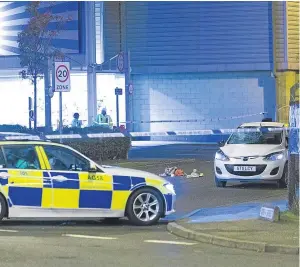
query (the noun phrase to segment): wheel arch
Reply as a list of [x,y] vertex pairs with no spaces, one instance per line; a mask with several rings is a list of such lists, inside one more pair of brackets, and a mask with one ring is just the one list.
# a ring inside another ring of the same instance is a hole
[[166,200],[166,199],[160,190],[153,186],[145,185],[142,185],[135,187],[131,192],[127,199],[125,209],[125,216],[127,216],[128,203],[130,198],[134,192],[136,192],[138,190],[148,188],[153,190],[157,192],[161,197],[163,201],[163,216],[165,216],[166,212],[167,205]]
[[0,193],[0,197],[2,197],[5,201],[6,208],[6,212],[4,216],[6,218],[8,218],[9,212],[9,208],[8,201],[4,194],[1,192]]

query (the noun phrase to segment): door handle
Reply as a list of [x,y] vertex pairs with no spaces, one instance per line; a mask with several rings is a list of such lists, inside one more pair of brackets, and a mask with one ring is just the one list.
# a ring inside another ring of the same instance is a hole
[[63,182],[68,180],[69,179],[63,176],[59,175],[57,176],[53,176],[52,179],[58,181],[59,182]]

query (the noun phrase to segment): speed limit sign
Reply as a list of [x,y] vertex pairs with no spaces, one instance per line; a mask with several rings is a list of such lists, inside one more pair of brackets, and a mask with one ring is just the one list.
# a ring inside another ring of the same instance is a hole
[[68,62],[55,62],[55,71],[54,69],[55,81],[54,92],[70,92],[70,63]]

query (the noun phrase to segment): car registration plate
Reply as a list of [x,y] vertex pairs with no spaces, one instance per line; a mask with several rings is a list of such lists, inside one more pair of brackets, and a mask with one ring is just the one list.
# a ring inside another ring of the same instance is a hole
[[256,171],[256,167],[254,166],[234,166],[234,171],[245,172],[254,172]]

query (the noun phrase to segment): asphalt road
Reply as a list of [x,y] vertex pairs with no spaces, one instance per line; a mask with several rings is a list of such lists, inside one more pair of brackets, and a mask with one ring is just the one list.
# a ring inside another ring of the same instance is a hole
[[[160,222],[157,226],[143,227],[132,226],[124,219],[115,224],[106,224],[101,221],[92,221],[88,222],[80,221],[67,222],[61,221],[49,221],[45,222],[33,221],[7,220],[0,225],[0,248],[1,254],[0,267],[11,267],[70,266],[74,267],[85,266],[150,266],[195,266],[212,267],[216,266],[231,267],[242,265],[246,267],[259,266],[298,266],[298,257],[294,256],[271,254],[265,254],[231,249],[196,243],[175,237],[166,231],[166,222]],[[129,167],[134,166],[138,169],[142,169],[158,174],[162,173],[165,167],[175,165],[182,168],[189,174],[195,167],[204,173],[204,177],[191,179],[181,178],[167,178],[175,184],[178,198],[176,207],[178,216],[188,213],[196,209],[248,202],[277,200],[286,198],[287,190],[278,189],[273,185],[231,185],[225,188],[216,188],[214,184],[211,156],[215,152],[211,149],[201,152],[205,157],[193,157],[196,159],[189,159],[182,154],[191,154],[195,152],[193,147],[183,147],[176,152],[172,149],[152,148],[142,152],[160,159],[143,164],[135,157],[135,163],[124,163]],[[180,160],[165,160],[165,157],[173,153],[181,153]],[[157,150],[162,152],[161,156],[156,155]]]
[[150,159],[154,158],[167,159],[181,159],[192,158],[204,160],[212,160],[216,151],[218,150],[218,146],[214,145],[208,145],[186,144],[175,144],[167,145],[153,146],[150,141],[148,146],[135,146],[130,150],[129,155],[129,159]]
[[151,227],[135,227],[129,226],[124,222],[115,226],[107,225],[97,222],[87,224],[79,223],[75,225],[61,226],[57,223],[39,224],[27,225],[23,222],[2,224],[0,231],[12,229],[19,232],[1,232],[0,239],[0,247],[1,255],[0,266],[7,267],[48,267],[53,266],[57,267],[108,266],[126,266],[138,267],[169,266],[188,267],[192,266],[213,267],[232,267],[237,266],[254,267],[267,266],[278,267],[287,266],[291,267],[298,266],[298,257],[291,255],[264,254],[234,249],[223,248],[189,241],[173,236],[165,231],[165,225],[159,225]]

